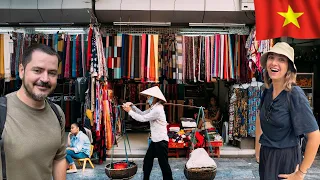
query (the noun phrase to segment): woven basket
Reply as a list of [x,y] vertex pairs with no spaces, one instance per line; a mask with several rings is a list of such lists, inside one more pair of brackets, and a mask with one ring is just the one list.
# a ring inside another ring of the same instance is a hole
[[[137,166],[134,162],[130,161],[128,167],[129,168],[121,169],[111,169],[111,163],[107,164],[105,168],[105,172],[107,176],[111,179],[129,179],[133,177],[136,174],[137,170]],[[119,163],[123,163],[123,161],[119,161],[121,162],[114,162],[113,164]]]
[[187,169],[187,168],[185,165],[184,171],[185,177],[189,180],[213,180],[215,177],[217,172],[216,168],[195,168]]

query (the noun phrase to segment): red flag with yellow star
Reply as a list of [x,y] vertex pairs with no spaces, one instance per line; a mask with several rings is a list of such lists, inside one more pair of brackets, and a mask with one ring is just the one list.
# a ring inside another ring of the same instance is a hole
[[256,36],[257,40],[262,40],[283,37],[284,36],[300,39],[309,39],[320,38],[320,0],[254,0],[256,20]]

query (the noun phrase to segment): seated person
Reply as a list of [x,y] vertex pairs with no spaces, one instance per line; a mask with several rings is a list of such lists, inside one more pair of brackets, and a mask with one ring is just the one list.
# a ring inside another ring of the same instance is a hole
[[[209,119],[208,114],[208,110],[204,110],[205,118],[204,116],[205,120],[204,118],[205,122],[205,123],[204,125],[202,120],[203,119],[199,119],[199,124],[198,128],[201,129],[201,130],[214,128],[213,124],[212,123],[211,119]],[[201,118],[201,116],[199,117]]]
[[77,159],[88,158],[90,155],[90,145],[91,145],[88,137],[83,131],[85,132],[85,130],[80,130],[80,127],[78,123],[73,123],[71,126],[71,131],[68,135],[67,149],[67,154],[66,159],[69,164],[69,166],[73,166],[66,172],[68,173],[73,173],[77,172],[77,169],[74,160],[73,162],[73,158]]
[[[198,109],[189,107],[185,107],[184,109],[184,113],[183,117],[187,118],[191,118],[196,119],[197,117]],[[192,99],[187,99],[186,103],[185,104],[185,105],[194,106],[195,106],[194,104],[194,100]]]
[[210,102],[207,109],[208,111],[208,118],[212,123],[215,126],[217,126],[220,119],[220,109],[217,104],[217,100],[216,96],[212,96],[210,99]]

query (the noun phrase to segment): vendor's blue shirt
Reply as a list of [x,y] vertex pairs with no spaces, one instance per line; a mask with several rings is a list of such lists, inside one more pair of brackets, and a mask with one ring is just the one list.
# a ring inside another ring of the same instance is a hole
[[284,148],[293,147],[299,145],[299,140],[298,136],[304,134],[310,133],[319,129],[309,103],[303,91],[300,87],[296,86],[292,86],[292,91],[288,92],[284,90],[273,100],[272,98],[273,86],[263,92],[265,93],[263,103],[260,107],[260,120],[262,131],[263,132],[260,138],[260,144],[264,146],[276,148]]
[[77,153],[83,152],[84,153],[89,157],[90,155],[90,144],[91,146],[88,136],[81,131],[79,131],[76,136],[72,136],[70,141],[70,147],[74,148],[74,152]]

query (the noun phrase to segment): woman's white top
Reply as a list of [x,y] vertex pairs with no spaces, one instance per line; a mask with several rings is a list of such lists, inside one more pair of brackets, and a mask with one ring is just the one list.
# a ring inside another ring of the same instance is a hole
[[132,106],[132,110],[129,111],[129,115],[134,119],[140,122],[150,122],[151,138],[152,142],[159,142],[163,140],[168,141],[169,141],[168,135],[167,132],[167,124],[166,117],[163,105],[159,103],[156,103],[147,110],[143,111],[143,112],[135,106]]

